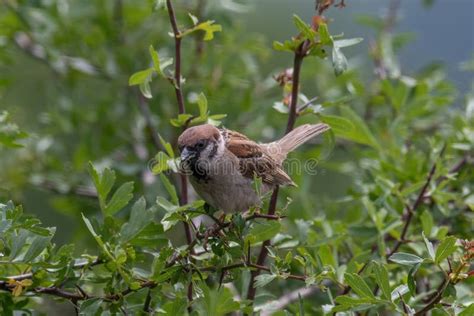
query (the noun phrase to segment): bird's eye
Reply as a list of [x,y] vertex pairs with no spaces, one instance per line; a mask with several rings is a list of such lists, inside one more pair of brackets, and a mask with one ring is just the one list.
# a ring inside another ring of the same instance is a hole
[[204,142],[206,141],[203,140],[199,141],[196,145],[196,146],[198,149],[202,149],[204,148],[206,143]]

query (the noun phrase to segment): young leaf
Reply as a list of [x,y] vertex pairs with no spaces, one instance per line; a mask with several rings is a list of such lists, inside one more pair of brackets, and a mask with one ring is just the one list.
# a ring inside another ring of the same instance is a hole
[[276,275],[272,274],[260,274],[255,278],[254,287],[258,288],[263,287],[268,284],[276,278]]
[[134,183],[132,182],[126,182],[119,187],[115,192],[110,200],[105,207],[105,215],[112,215],[126,206],[133,197],[132,191],[133,193]]
[[153,162],[152,169],[152,173],[157,174],[159,174],[169,169],[169,163],[168,165],[169,156],[164,153],[165,152],[159,151],[156,155]]
[[197,17],[190,13],[188,13],[188,15],[192,21],[193,25],[197,25],[198,23],[199,22]]
[[140,84],[139,87],[140,91],[145,98],[151,99],[152,97],[151,90],[149,82],[151,82],[148,80]]
[[425,236],[424,232],[422,232],[422,236],[424,240],[425,244],[431,259],[434,260],[435,260],[435,254],[434,250],[433,245]]
[[375,299],[375,297],[372,291],[364,280],[358,274],[352,273],[345,273],[344,276],[346,283],[351,287],[353,291],[361,297],[364,298]]
[[298,16],[296,15],[297,14],[293,15],[293,20],[295,25],[305,38],[311,41],[313,41],[316,34],[314,30]]
[[201,24],[196,25],[192,28],[185,31],[179,35],[179,37],[183,37],[198,30],[201,30],[205,32],[204,40],[207,41],[212,40],[214,37],[214,33],[222,31],[222,26],[218,24],[214,24],[214,21],[210,20],[208,20],[208,21],[200,23]]
[[153,68],[158,75],[163,76],[163,74],[160,65],[160,61],[159,56],[157,52],[153,47],[154,46],[150,45],[149,50],[149,52],[153,62]]
[[208,104],[206,96],[202,93],[201,92],[198,96],[197,101],[199,109],[200,117],[206,117],[208,113]]
[[334,46],[332,50],[332,61],[335,75],[338,76],[345,72],[347,70],[348,64],[347,60],[345,56],[338,47]]
[[455,244],[457,239],[453,236],[448,236],[443,240],[437,248],[436,251],[435,258],[435,262],[438,264],[445,259],[455,251],[457,247]]
[[407,253],[399,252],[394,254],[388,258],[389,260],[399,264],[412,266],[413,265],[420,263],[424,260],[423,259],[415,255]]
[[173,158],[175,157],[173,149],[170,143],[165,140],[161,135],[158,135],[160,140],[160,142],[165,149],[166,152],[169,157]]
[[129,79],[129,86],[138,85],[140,85],[144,83],[149,81],[153,72],[154,69],[153,68],[149,68],[141,71],[139,71],[131,75]]
[[318,31],[320,38],[321,44],[323,45],[327,45],[332,44],[332,39],[329,32],[326,24],[325,23],[321,23],[320,25],[319,23]]
[[377,262],[373,262],[373,265],[376,281],[382,292],[383,297],[388,300],[391,300],[391,294],[390,289],[388,272],[386,268],[383,264]]

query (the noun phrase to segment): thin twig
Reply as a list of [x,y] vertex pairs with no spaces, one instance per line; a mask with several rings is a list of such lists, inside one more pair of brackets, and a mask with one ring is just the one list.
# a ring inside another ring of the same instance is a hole
[[[178,105],[178,110],[179,114],[185,114],[185,107],[183,95],[181,88],[181,33],[178,28],[177,21],[173,6],[171,0],[167,0],[166,3],[171,26],[173,31],[174,38],[175,44],[175,60],[174,83],[174,87]],[[188,203],[187,180],[185,175],[180,175],[181,190],[180,199],[180,204],[184,205]],[[191,230],[187,222],[183,222],[187,243],[190,244],[192,243],[192,237]],[[192,303],[192,282],[190,282],[188,288],[188,301]],[[188,312],[191,312],[191,308],[189,304]],[[192,254],[193,250],[191,247],[190,251]]]

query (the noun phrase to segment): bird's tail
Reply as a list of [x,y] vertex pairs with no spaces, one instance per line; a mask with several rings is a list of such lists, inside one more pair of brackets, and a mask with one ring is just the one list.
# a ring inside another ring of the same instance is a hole
[[277,153],[272,153],[279,158],[278,160],[282,161],[286,158],[287,154],[295,149],[310,139],[330,129],[329,125],[322,123],[317,124],[305,124],[298,127],[294,129],[279,140],[274,143],[270,144],[269,150],[274,150],[279,152]]

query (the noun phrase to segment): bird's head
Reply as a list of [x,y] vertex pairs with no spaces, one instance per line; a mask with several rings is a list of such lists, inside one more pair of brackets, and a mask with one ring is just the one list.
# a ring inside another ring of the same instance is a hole
[[223,138],[219,130],[215,126],[208,124],[191,127],[185,130],[178,138],[178,145],[181,155],[181,161],[186,164],[200,160],[202,162],[209,162],[221,155],[225,146]]

